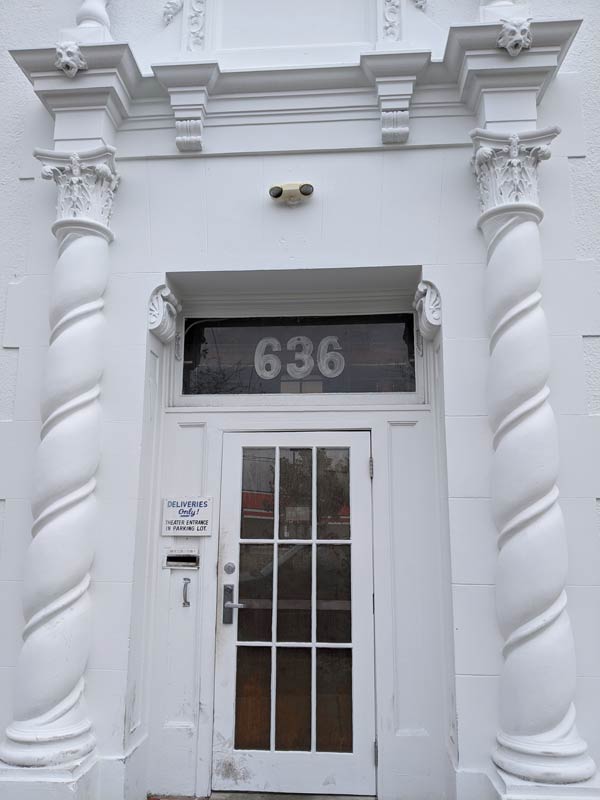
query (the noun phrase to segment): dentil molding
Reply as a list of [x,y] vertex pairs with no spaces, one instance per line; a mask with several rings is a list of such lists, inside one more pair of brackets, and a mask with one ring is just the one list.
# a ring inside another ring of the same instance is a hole
[[57,221],[74,220],[84,220],[96,223],[108,229],[110,225],[115,194],[120,180],[115,168],[114,158],[115,150],[111,147],[101,147],[83,154],[41,150],[36,150],[35,155],[42,163],[42,178],[55,181],[58,188]]
[[181,304],[178,299],[171,290],[164,284],[157,287],[153,292],[150,298],[148,309],[148,327],[151,333],[155,334],[166,345],[174,339],[176,332],[176,326],[177,314],[181,312],[182,308]]
[[519,203],[538,205],[537,167],[541,161],[549,159],[551,154],[549,145],[560,132],[559,127],[551,127],[538,131],[519,134],[507,134],[478,129],[472,133],[475,150],[473,161],[473,167],[479,189],[482,213],[498,207]]
[[428,341],[432,341],[440,330],[442,321],[442,306],[440,293],[437,287],[431,281],[423,280],[418,285],[413,304],[417,317],[418,328],[424,340]]

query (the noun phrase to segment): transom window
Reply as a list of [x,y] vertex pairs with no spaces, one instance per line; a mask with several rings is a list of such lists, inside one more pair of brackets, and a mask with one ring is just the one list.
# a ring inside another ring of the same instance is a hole
[[329,317],[275,317],[232,319],[187,318],[185,324],[183,378],[183,395],[251,394],[294,394],[415,392],[414,316],[410,313]]

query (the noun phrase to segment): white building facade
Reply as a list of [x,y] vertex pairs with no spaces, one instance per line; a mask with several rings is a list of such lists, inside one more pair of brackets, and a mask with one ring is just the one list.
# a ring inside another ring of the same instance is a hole
[[61,0],[47,9],[26,1],[0,10],[6,34],[2,86],[4,191],[0,298],[0,797],[9,800],[125,800],[258,793],[375,797],[386,800],[600,799],[600,308],[598,292],[600,153],[594,134],[600,121],[594,84],[600,59],[600,9],[593,0],[303,0],[131,0]]

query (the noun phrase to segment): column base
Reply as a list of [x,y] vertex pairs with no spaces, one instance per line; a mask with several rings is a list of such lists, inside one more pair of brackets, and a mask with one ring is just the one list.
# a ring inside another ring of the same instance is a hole
[[57,768],[12,767],[0,764],[0,800],[90,800],[98,796],[98,762],[96,757],[91,756],[72,769]]
[[600,779],[598,775],[588,780],[572,784],[559,784],[537,783],[520,779],[508,774],[501,769],[497,769],[497,778],[494,782],[502,800],[600,800]]

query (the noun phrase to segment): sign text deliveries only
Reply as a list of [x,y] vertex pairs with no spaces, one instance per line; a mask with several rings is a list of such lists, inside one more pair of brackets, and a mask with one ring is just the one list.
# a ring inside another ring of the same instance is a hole
[[212,532],[213,497],[168,497],[163,499],[162,536],[210,536]]

